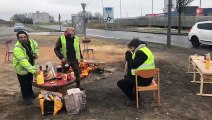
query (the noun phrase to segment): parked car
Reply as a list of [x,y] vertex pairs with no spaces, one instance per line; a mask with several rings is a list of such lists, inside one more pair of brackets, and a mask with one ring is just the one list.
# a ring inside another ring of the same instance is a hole
[[21,23],[15,23],[14,28],[14,32],[17,32],[21,30],[25,30],[25,28],[23,24]]
[[194,47],[198,47],[201,44],[212,45],[212,21],[206,21],[202,22],[197,22],[190,30],[188,36],[189,41],[191,41],[191,42]]

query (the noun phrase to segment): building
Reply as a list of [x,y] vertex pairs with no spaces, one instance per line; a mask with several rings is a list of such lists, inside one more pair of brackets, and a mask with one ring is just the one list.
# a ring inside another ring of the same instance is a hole
[[39,11],[36,11],[36,13],[32,13],[32,16],[33,24],[40,23],[49,23],[50,22],[50,18],[49,13],[44,12],[40,13]]
[[[168,12],[168,4],[169,0],[164,0],[164,6],[163,11],[164,13]],[[172,0],[172,11],[176,11],[177,1],[178,0]]]

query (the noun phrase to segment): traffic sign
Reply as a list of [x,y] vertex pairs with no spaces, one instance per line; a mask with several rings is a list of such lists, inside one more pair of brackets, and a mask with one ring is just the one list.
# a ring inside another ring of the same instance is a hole
[[104,22],[107,23],[113,23],[114,21],[114,11],[113,7],[104,7],[103,10]]

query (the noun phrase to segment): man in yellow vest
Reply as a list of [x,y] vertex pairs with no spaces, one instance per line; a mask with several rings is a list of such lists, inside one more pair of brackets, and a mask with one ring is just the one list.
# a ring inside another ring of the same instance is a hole
[[23,101],[24,105],[28,105],[32,104],[32,99],[35,99],[36,97],[32,89],[32,86],[33,74],[35,74],[39,71],[36,71],[35,64],[35,59],[39,58],[38,57],[38,45],[36,41],[32,39],[30,39],[25,31],[21,31],[17,32],[17,38],[18,40],[14,47],[13,54],[13,65],[18,78],[20,84]]
[[[125,53],[125,58],[127,65],[125,66],[126,70],[125,72],[126,72],[124,79],[118,81],[117,84],[120,89],[124,92],[129,99],[130,100],[126,102],[126,105],[131,105],[136,104],[136,100],[135,85],[135,71],[138,70],[144,70],[151,69],[155,68],[154,59],[154,57],[152,53],[148,48],[146,43],[136,38],[134,39],[128,43],[128,47],[130,50]],[[138,77],[138,82],[139,86],[147,86],[151,84],[153,78],[144,78]]]
[[58,40],[54,49],[55,53],[57,56],[61,61],[63,66],[67,63],[71,66],[73,70],[76,77],[76,84],[77,88],[78,88],[82,89],[80,85],[80,80],[79,65],[79,61],[83,58],[81,53],[80,46],[79,38],[76,36],[75,35],[75,29],[72,27],[68,27],[64,33],[64,35],[60,36]]

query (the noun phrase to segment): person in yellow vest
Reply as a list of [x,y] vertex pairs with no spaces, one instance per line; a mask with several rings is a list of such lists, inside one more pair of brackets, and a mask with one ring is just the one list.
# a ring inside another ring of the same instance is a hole
[[35,99],[36,97],[32,89],[32,86],[33,74],[37,74],[39,71],[36,70],[35,65],[35,59],[39,58],[38,57],[38,45],[36,41],[32,39],[29,39],[28,34],[24,31],[21,31],[17,32],[17,38],[18,40],[14,47],[13,54],[13,65],[18,78],[20,84],[23,101],[24,105],[28,105],[32,104],[32,99]]
[[79,65],[79,60],[80,62],[83,58],[82,54],[81,53],[79,38],[76,36],[75,35],[75,29],[72,27],[67,27],[65,33],[64,31],[64,35],[60,36],[58,40],[54,49],[55,53],[57,56],[61,61],[63,66],[67,63],[71,66],[73,70],[76,77],[76,84],[77,88],[83,89],[82,88],[80,84],[80,80]]
[[[141,41],[137,38],[134,38],[133,40],[128,43],[128,47],[130,50],[125,53],[126,66],[125,67],[125,73],[124,79],[118,81],[117,84],[120,89],[124,92],[129,99],[130,100],[125,103],[127,105],[131,105],[136,104],[136,100],[135,85],[135,71],[138,70],[144,70],[151,69],[155,68],[154,57],[152,53],[145,42]],[[153,78],[144,78],[138,77],[139,83],[138,81],[139,86],[147,86],[151,84]]]

